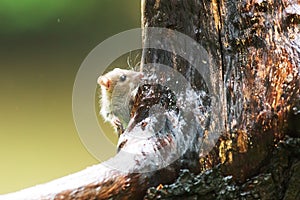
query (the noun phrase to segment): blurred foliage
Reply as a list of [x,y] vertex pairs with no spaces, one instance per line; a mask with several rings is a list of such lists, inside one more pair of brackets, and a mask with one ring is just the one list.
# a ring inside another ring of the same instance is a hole
[[[18,1],[4,0],[0,1],[1,22],[1,26],[6,28],[3,30],[6,32],[13,32],[24,31],[32,29],[40,29],[44,27],[50,19],[59,14],[66,8],[68,13],[73,10],[67,7],[67,1],[56,0],[48,1],[28,0]],[[81,3],[77,3],[76,7],[80,5],[85,5]]]
[[[123,1],[117,0],[113,1],[105,0],[98,1],[92,0],[81,1],[65,0],[53,0],[49,1],[29,0],[18,0],[14,1],[8,0],[0,0],[0,11],[1,19],[0,24],[2,33],[22,34],[24,32],[44,31],[51,28],[54,22],[61,23],[65,20],[69,20],[70,24],[80,26],[85,23],[89,24],[93,18],[99,22],[105,22],[110,23],[119,20],[119,16],[126,14],[128,20],[131,20],[128,10],[133,13],[138,13],[135,17],[138,18],[139,15],[139,10],[131,10],[132,6],[136,7],[138,1]],[[106,18],[98,18],[96,17],[99,13]],[[113,12],[115,7],[119,12]]]

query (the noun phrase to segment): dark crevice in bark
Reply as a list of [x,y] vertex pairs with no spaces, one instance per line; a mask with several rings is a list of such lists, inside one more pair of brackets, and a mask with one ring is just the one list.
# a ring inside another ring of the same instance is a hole
[[225,49],[223,45],[222,39],[223,37],[222,35],[223,23],[221,5],[220,1],[218,1],[218,10],[219,22],[217,31],[218,31],[219,38],[220,52],[221,61],[222,71],[222,81],[225,82],[226,78],[225,80],[226,72],[226,67],[224,55]]

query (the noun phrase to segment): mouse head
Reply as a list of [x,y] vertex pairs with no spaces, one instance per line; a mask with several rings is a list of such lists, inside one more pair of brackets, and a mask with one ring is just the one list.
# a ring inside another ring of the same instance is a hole
[[100,86],[108,91],[113,91],[114,87],[118,84],[118,86],[126,88],[126,86],[128,86],[138,84],[139,81],[143,78],[143,74],[140,72],[138,72],[130,70],[126,70],[118,68],[115,68],[115,69],[98,78],[97,82]]

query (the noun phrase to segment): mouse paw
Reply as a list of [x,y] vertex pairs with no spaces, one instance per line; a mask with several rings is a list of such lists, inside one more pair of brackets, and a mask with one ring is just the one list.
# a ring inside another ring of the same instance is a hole
[[118,127],[122,126],[122,124],[118,117],[113,117],[112,122],[112,123],[114,127]]
[[118,119],[120,118],[114,117],[112,120],[113,126],[117,128],[116,129],[119,137],[124,131],[123,126],[120,120]]

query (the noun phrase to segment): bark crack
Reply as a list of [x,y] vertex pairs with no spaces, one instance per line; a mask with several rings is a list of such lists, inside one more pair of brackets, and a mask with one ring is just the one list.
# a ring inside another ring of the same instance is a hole
[[220,0],[217,5],[218,15],[218,19],[219,17],[218,22],[219,22],[218,25],[217,29],[218,33],[218,37],[219,37],[218,39],[220,47],[221,64],[222,70],[222,80],[224,83],[225,73],[226,72],[224,53],[224,49],[222,41],[222,31],[223,27],[222,25],[223,23],[221,12],[222,14],[221,7],[222,6]]

